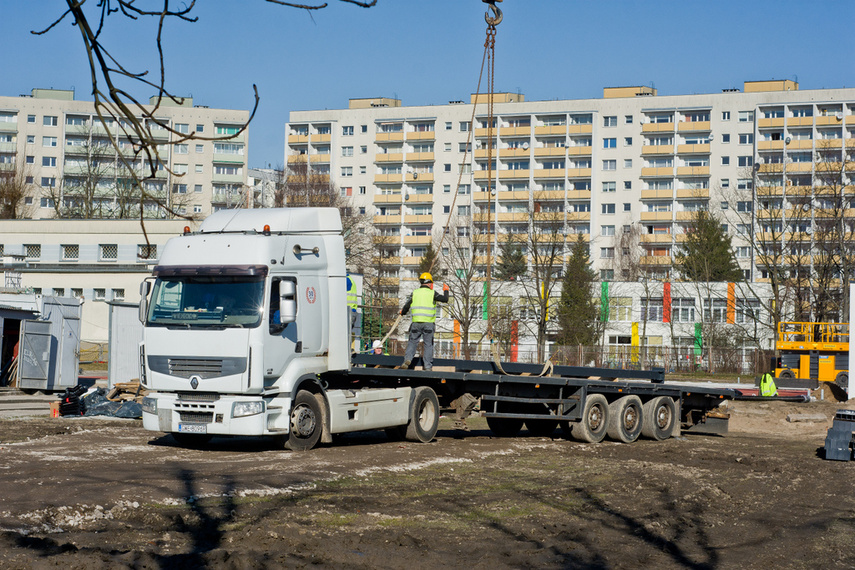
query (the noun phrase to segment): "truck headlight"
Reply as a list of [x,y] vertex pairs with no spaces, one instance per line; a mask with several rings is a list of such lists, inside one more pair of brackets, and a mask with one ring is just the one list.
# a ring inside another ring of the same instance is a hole
[[264,401],[252,401],[250,402],[236,402],[233,406],[232,417],[236,418],[258,414],[264,411]]
[[144,413],[157,414],[157,400],[153,398],[149,397],[144,397],[142,401],[142,410]]

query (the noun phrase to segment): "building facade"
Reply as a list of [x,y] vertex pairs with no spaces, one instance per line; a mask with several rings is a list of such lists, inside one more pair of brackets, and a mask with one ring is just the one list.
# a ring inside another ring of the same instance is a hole
[[[419,260],[431,243],[445,256],[453,252],[449,237],[469,236],[483,274],[504,241],[551,235],[567,251],[580,235],[589,243],[593,266],[602,281],[635,281],[639,272],[662,283],[679,279],[673,260],[699,210],[711,212],[728,231],[746,284],[770,285],[783,267],[788,288],[798,279],[814,279],[819,261],[842,254],[824,249],[821,227],[840,226],[833,239],[853,244],[855,213],[850,204],[855,192],[850,176],[855,162],[855,89],[800,90],[796,82],[785,80],[745,82],[742,89],[724,89],[721,93],[661,96],[650,87],[605,88],[603,99],[526,101],[521,94],[501,93],[495,96],[493,127],[489,128],[485,94],[442,105],[405,107],[396,98],[351,99],[348,109],[294,111],[286,128],[285,163],[295,172],[326,176],[357,209],[373,217],[388,296],[401,298],[414,288]],[[790,314],[811,317],[811,295],[799,298],[800,283],[786,301],[795,305]],[[836,288],[836,314],[846,315],[839,297],[845,286],[838,266],[821,287]],[[835,224],[823,223],[823,216],[835,217]]]
[[[28,185],[22,217],[38,219],[60,217],[83,218],[138,218],[141,206],[146,218],[173,217],[152,201],[141,201],[131,185],[119,152],[137,172],[147,176],[149,169],[142,156],[134,154],[134,145],[110,118],[106,127],[98,121],[93,102],[75,100],[73,90],[33,89],[31,95],[15,97],[0,96],[0,173],[21,172]],[[165,143],[158,147],[161,163],[156,165],[156,176],[143,182],[146,192],[179,214],[205,216],[220,208],[238,207],[246,202],[248,131],[237,134],[249,118],[249,111],[216,109],[193,104],[192,98],[185,98],[180,105],[164,98],[155,117],[178,133],[217,138],[234,136],[226,140],[187,140],[176,144],[175,134],[153,122],[148,124],[153,137]],[[110,143],[105,127],[117,138],[119,151]]]

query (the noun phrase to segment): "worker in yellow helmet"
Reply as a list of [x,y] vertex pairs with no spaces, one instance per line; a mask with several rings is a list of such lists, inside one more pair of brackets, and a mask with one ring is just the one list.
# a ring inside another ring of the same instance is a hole
[[443,284],[443,293],[440,295],[433,290],[433,280],[431,274],[426,272],[420,275],[420,287],[414,291],[398,314],[405,315],[412,309],[412,323],[410,327],[407,347],[403,367],[408,368],[411,363],[420,339],[424,341],[424,351],[423,358],[424,370],[431,370],[433,358],[433,339],[435,331],[436,307],[437,302],[447,303],[449,299],[449,288],[447,284]]

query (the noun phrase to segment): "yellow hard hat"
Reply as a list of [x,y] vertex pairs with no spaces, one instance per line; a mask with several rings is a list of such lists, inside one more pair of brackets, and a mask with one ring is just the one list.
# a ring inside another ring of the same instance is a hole
[[419,278],[422,283],[432,283],[433,281],[431,274],[427,272],[425,272],[421,274]]

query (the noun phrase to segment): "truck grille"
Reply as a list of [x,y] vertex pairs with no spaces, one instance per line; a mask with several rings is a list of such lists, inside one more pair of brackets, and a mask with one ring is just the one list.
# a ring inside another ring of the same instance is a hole
[[218,377],[222,375],[223,363],[222,359],[192,359],[170,358],[168,362],[169,370],[170,375],[188,378],[194,375],[204,378]]
[[181,423],[213,423],[213,412],[195,412],[179,411],[179,415]]
[[196,393],[190,392],[179,392],[177,395],[178,400],[184,402],[213,402],[219,400],[219,394],[208,392],[200,392]]

